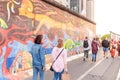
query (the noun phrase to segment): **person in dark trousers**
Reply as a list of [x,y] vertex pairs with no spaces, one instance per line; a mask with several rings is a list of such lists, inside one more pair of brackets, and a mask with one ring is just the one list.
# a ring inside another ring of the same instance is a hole
[[98,49],[98,45],[99,45],[97,41],[96,42],[96,38],[93,38],[91,45],[92,51],[92,62],[96,62],[97,55]]
[[88,55],[90,48],[88,37],[86,36],[83,42],[84,54],[83,62],[84,61],[88,58]]
[[32,60],[33,72],[33,76],[32,80],[37,80],[38,74],[38,72],[40,76],[40,80],[44,80],[44,76],[45,66],[45,55],[44,57],[45,52],[44,49],[41,44],[42,44],[43,35],[37,35],[37,37],[35,39],[34,43],[35,43],[32,47],[31,52],[30,52],[32,56]]
[[108,53],[110,45],[109,41],[107,40],[107,36],[102,42],[103,51],[104,53],[104,57],[108,58]]

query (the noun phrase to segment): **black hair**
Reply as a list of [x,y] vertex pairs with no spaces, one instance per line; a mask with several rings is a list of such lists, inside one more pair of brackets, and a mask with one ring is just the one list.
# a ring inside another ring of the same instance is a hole
[[36,44],[41,44],[43,36],[44,35],[37,35],[34,42]]

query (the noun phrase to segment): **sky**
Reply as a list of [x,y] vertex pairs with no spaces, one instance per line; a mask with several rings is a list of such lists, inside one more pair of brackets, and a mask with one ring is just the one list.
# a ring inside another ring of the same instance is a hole
[[105,34],[109,33],[109,31],[116,32],[114,33],[120,34],[120,8],[119,10],[120,6],[120,0],[94,0],[95,2],[95,15],[96,29],[96,34],[104,35]]

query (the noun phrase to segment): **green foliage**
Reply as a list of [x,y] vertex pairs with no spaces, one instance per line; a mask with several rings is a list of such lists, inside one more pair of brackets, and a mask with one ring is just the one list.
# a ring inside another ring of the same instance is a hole
[[102,36],[101,35],[101,40],[105,39],[107,37],[109,40],[110,38],[110,34],[106,34]]

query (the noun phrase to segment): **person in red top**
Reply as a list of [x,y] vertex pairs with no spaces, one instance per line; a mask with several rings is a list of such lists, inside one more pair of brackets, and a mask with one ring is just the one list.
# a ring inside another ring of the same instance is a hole
[[111,57],[114,58],[115,54],[115,47],[116,49],[115,45],[115,41],[112,39],[110,42],[110,49]]
[[98,49],[98,43],[96,39],[97,38],[93,38],[91,45],[92,51],[92,62],[96,62],[97,55]]

